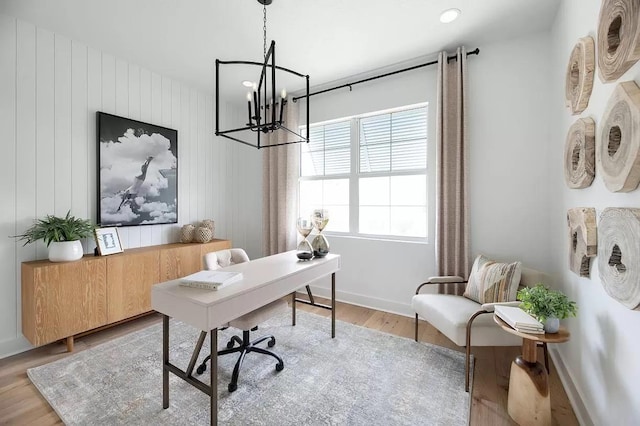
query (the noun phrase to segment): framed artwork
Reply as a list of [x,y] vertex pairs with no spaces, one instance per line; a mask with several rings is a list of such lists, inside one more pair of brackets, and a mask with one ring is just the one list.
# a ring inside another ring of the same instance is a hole
[[119,236],[118,231],[116,227],[109,227],[105,228],[96,228],[94,232],[97,245],[98,251],[100,255],[107,255],[124,252],[123,250]]
[[177,169],[178,165],[178,134],[175,130],[97,111],[98,169],[97,183],[98,189],[97,223],[101,226],[128,226],[177,223],[178,195]]

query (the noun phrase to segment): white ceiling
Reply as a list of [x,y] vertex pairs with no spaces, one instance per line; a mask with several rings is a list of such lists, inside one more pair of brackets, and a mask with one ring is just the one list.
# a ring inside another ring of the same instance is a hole
[[[470,50],[488,43],[549,29],[560,0],[275,0],[267,9],[267,39],[277,42],[277,64],[310,76],[312,87],[431,54],[444,49],[464,45]],[[20,18],[93,47],[210,93],[214,91],[214,59],[261,61],[263,56],[263,6],[254,0],[0,0],[0,12]],[[440,24],[439,14],[452,6],[462,10],[462,15],[451,24]],[[240,84],[241,76],[236,75],[227,84],[233,87],[234,94],[246,91]],[[222,96],[229,96],[229,89]]]

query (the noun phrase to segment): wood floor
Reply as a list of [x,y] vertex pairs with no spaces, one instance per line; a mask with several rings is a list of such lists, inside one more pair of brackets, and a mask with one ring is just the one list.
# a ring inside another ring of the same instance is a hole
[[[27,377],[26,370],[71,355],[66,352],[66,345],[62,342],[41,347],[18,355],[0,360],[0,425],[45,425],[62,424],[58,417]],[[507,397],[510,363],[519,353],[518,347],[507,347],[487,348],[477,347],[472,350],[476,358],[470,418],[470,425],[514,425],[507,412]],[[336,318],[343,321],[408,338],[413,338],[413,319],[347,304],[337,303]],[[152,324],[161,322],[161,316],[154,314],[79,338],[75,342],[75,352],[82,351],[115,338],[146,327]],[[553,425],[579,425],[554,367],[552,365],[550,376],[551,407]],[[421,322],[419,338],[421,342],[427,342],[463,351],[427,323]],[[325,316],[330,316],[330,311],[298,303],[298,308]]]

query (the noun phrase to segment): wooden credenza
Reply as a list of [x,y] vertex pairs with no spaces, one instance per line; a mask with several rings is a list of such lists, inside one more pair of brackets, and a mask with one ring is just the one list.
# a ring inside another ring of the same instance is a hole
[[205,253],[231,248],[230,240],[213,240],[213,242],[185,244],[178,243],[129,249],[123,253],[107,256],[85,255],[82,259],[72,262],[51,262],[47,260],[22,262],[22,332],[33,345],[38,346],[66,338],[69,351],[73,350],[73,336],[88,331],[134,317],[151,311],[151,287],[155,284],[188,275],[202,269],[202,258]]

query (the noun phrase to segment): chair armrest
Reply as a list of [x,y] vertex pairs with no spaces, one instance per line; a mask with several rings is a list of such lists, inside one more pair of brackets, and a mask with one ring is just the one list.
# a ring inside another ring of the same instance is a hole
[[494,312],[495,308],[495,306],[506,306],[519,307],[521,303],[520,301],[513,301],[509,302],[504,302],[488,303],[482,304],[481,308],[485,311],[490,312]]
[[423,286],[433,284],[445,284],[464,283],[468,282],[461,277],[457,276],[432,276],[427,279],[427,281],[418,286],[416,290],[416,295],[418,294]]

